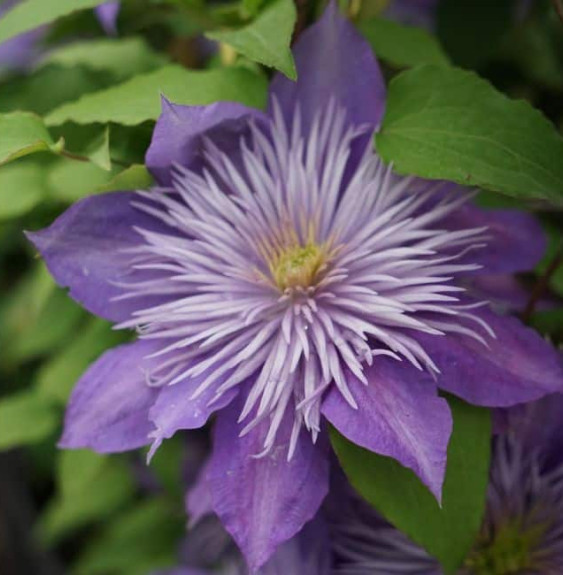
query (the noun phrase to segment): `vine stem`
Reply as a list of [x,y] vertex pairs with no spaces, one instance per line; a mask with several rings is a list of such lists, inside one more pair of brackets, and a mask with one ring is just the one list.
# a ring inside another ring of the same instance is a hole
[[523,322],[529,322],[538,302],[545,292],[548,287],[549,282],[563,261],[563,242],[560,242],[559,246],[555,255],[548,265],[543,274],[538,278],[526,307],[522,315]]
[[552,3],[558,16],[562,23],[563,23],[563,0],[552,0]]

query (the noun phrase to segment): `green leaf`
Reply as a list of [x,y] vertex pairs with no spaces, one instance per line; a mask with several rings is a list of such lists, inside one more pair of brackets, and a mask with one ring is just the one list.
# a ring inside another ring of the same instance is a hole
[[58,415],[51,405],[33,391],[27,391],[0,399],[0,450],[8,449],[41,441],[53,433],[58,425]]
[[51,501],[39,525],[39,534],[44,542],[51,545],[78,528],[95,521],[104,519],[128,503],[134,494],[134,486],[129,473],[121,460],[101,455],[88,451],[79,450],[77,451],[62,451],[60,455],[58,473],[59,492],[57,497]]
[[134,190],[147,189],[152,185],[153,181],[152,177],[144,165],[136,164],[129,167],[118,174],[108,182],[97,189],[98,192],[105,192],[127,190]]
[[33,330],[56,288],[55,284],[44,264],[42,262],[29,270],[19,282],[15,285],[13,290],[5,297],[3,311],[0,321],[2,328],[0,332],[0,354],[5,358],[14,344],[23,339]]
[[242,0],[241,11],[244,16],[251,17],[255,17],[265,0]]
[[48,191],[45,180],[43,167],[33,162],[20,161],[1,167],[0,172],[0,221],[21,216],[33,209],[47,195]]
[[76,335],[73,339],[56,354],[40,367],[36,381],[38,392],[50,401],[64,405],[68,398],[73,387],[92,362],[96,360],[104,351],[122,343],[128,338],[130,334],[112,330],[109,323],[93,317]]
[[92,70],[110,72],[116,81],[124,80],[138,74],[152,71],[162,66],[167,62],[165,58],[150,48],[142,38],[109,39],[108,38],[76,42],[63,46],[50,52],[41,62],[41,66],[52,65],[69,68],[79,66]]
[[68,121],[84,124],[97,122],[106,123],[113,122],[126,125],[136,125],[148,120],[156,120],[161,112],[161,94],[165,96],[176,103],[187,105],[205,105],[220,100],[236,101],[250,106],[259,108],[265,106],[267,83],[263,76],[242,68],[233,68],[204,71],[188,70],[176,65],[169,65],[151,73],[134,77],[126,82],[112,88],[84,96],[75,102],[65,104],[47,116],[46,123],[50,125],[58,125]]
[[296,19],[296,10],[293,0],[275,0],[249,24],[237,30],[231,30],[212,32],[207,33],[207,37],[220,42],[226,43],[245,56],[252,60],[281,71],[289,78],[295,80],[297,75],[293,58],[290,47],[291,40]]
[[109,140],[109,126],[106,126],[95,139],[91,141],[85,153],[92,163],[106,171],[110,171],[112,167],[110,155]]
[[[561,229],[549,223],[544,223],[544,230],[548,238],[548,246],[543,258],[537,267],[537,272],[541,275],[546,273],[553,262],[558,256],[563,245],[563,241]],[[560,262],[556,269],[550,274],[549,283],[550,289],[559,296],[563,298],[563,262]]]
[[410,174],[432,179],[445,179],[471,186],[477,186],[516,197],[531,199],[546,199],[563,204],[563,140],[549,121],[526,102],[512,100],[496,91],[489,83],[472,73],[453,68],[427,65],[404,72],[390,82],[386,112],[380,133],[376,137],[377,151],[386,162],[393,162],[395,171],[401,174]]
[[449,60],[435,37],[425,30],[417,27],[408,26],[392,21],[379,18],[374,18],[366,20],[361,20],[358,25],[360,31],[371,45],[377,57],[387,61],[391,64],[400,67],[413,67],[418,65],[427,64],[448,65]]
[[0,165],[16,159],[20,157],[40,151],[53,151],[58,152],[62,147],[62,142],[55,144],[43,122],[39,117],[31,113],[21,112],[15,112],[8,114],[0,115]]
[[60,346],[75,329],[84,316],[82,309],[62,290],[56,289],[48,299],[32,326],[12,339],[6,346],[6,354],[18,361],[28,360],[48,353]]
[[459,568],[470,549],[480,526],[484,511],[490,456],[491,425],[489,411],[471,406],[453,397],[448,398],[454,420],[454,427],[448,450],[448,465],[443,489],[442,508],[438,506],[437,501],[411,470],[404,468],[396,460],[378,455],[352,444],[333,429],[331,435],[334,448],[345,472],[356,490],[388,520],[439,560],[448,572]]
[[47,174],[47,179],[51,196],[54,199],[68,203],[71,203],[94,193],[100,188],[107,184],[112,178],[112,173],[101,168],[93,163],[77,161],[70,159],[62,158],[51,166]]
[[103,71],[94,70],[79,66],[71,68],[50,65],[44,67],[30,75],[24,75],[11,78],[9,82],[4,82],[0,89],[0,112],[4,113],[21,110],[28,110],[40,115],[44,115],[64,103],[75,100],[86,93],[98,91],[116,83],[113,74]]
[[76,11],[93,7],[100,4],[100,0],[27,0],[17,5],[0,19],[0,43],[5,41],[20,34],[56,20],[61,17]]
[[142,502],[132,509],[124,512],[107,525],[99,537],[90,543],[75,565],[73,571],[77,575],[106,575],[110,573],[118,573],[122,575],[144,575],[177,563],[177,545],[184,532],[184,517],[166,500],[160,498]]

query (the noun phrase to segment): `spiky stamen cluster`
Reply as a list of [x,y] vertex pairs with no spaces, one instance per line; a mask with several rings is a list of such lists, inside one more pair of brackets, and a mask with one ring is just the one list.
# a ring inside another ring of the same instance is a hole
[[243,434],[267,418],[271,424],[263,445],[266,452],[272,445],[283,417],[290,409],[294,420],[290,454],[303,424],[315,439],[320,430],[320,400],[327,387],[335,384],[351,406],[357,407],[348,385],[351,376],[367,384],[363,368],[381,354],[408,361],[419,369],[439,370],[415,337],[418,331],[440,337],[448,333],[462,333],[483,342],[493,333],[458,297],[463,290],[454,282],[457,275],[480,267],[461,261],[468,252],[483,246],[483,228],[449,231],[440,223],[468,199],[468,194],[446,195],[439,184],[416,184],[414,179],[395,177],[368,148],[351,177],[348,172],[353,144],[367,130],[348,127],[344,111],[331,102],[305,133],[298,111],[288,129],[277,106],[270,127],[249,126],[250,138],[240,140],[240,161],[236,163],[210,141],[206,142],[205,160],[207,168],[200,173],[177,166],[173,188],[140,192],[136,206],[170,228],[170,234],[138,229],[142,243],[136,251],[135,267],[153,272],[154,280],[128,285],[126,298],[158,294],[167,298],[167,303],[138,311],[120,327],[136,327],[143,338],[162,340],[161,366],[151,374],[151,385],[173,385],[187,378],[200,378],[195,397],[212,389],[215,400],[236,386],[246,384],[249,391],[239,419],[247,421]]
[[464,573],[480,575],[496,574],[507,575],[514,573],[539,573],[547,575],[555,575],[563,572],[563,464],[545,470],[541,451],[526,453],[514,436],[497,440],[489,488],[486,518],[476,545],[466,562]]
[[[484,523],[474,546],[458,575],[505,575],[528,574],[557,575],[563,572],[563,463],[545,470],[542,452],[525,453],[517,440],[513,436],[496,438]],[[338,567],[335,572],[340,575],[374,575],[409,574],[442,575],[443,571],[438,562],[400,531],[388,524],[366,505],[361,503],[352,506],[342,517],[336,517],[333,526],[334,544]]]

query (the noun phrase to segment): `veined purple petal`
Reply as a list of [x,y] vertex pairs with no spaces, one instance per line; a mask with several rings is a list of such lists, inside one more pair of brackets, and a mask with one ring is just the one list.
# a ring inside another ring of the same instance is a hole
[[268,422],[257,426],[243,437],[238,437],[241,428],[237,422],[241,406],[238,400],[218,414],[214,438],[214,447],[207,476],[211,491],[214,509],[227,529],[241,549],[252,572],[265,564],[279,546],[300,531],[306,523],[314,517],[328,490],[328,458],[326,438],[323,434],[315,446],[308,436],[302,433],[298,439],[293,459],[286,461],[292,426],[292,418],[285,416],[273,447],[264,457],[256,457],[263,449],[263,436],[268,430]]
[[259,575],[328,575],[332,572],[331,567],[332,552],[327,527],[322,517],[317,517],[305,525],[300,533],[282,545],[266,565],[259,571]]
[[538,220],[530,214],[516,210],[485,210],[466,202],[459,210],[449,215],[444,223],[450,229],[461,229],[487,227],[486,233],[489,238],[487,245],[484,249],[473,252],[467,256],[466,260],[482,265],[481,269],[471,272],[475,274],[506,274],[530,270],[534,268],[544,255],[547,245],[547,239]]
[[452,429],[452,418],[447,402],[438,396],[435,384],[430,376],[418,370],[409,364],[382,357],[364,371],[369,384],[365,385],[348,373],[348,384],[359,408],[354,410],[333,387],[323,402],[322,411],[329,421],[346,437],[356,444],[382,455],[392,457],[415,472],[440,501],[446,466],[448,444]]
[[148,418],[148,412],[156,397],[157,391],[147,385],[147,374],[155,363],[146,357],[155,351],[155,344],[145,341],[139,341],[134,343],[120,346],[107,352],[98,359],[81,378],[74,389],[66,412],[64,431],[59,446],[65,448],[89,448],[100,453],[128,451],[150,443],[149,434],[153,427]]
[[425,334],[420,334],[419,340],[440,369],[437,382],[438,386],[461,397],[471,403],[491,407],[506,407],[540,398],[563,390],[563,371],[562,356],[535,331],[526,327],[516,318],[498,316],[488,309],[473,310],[475,316],[485,321],[495,333],[496,337],[487,339],[487,345],[464,335],[450,334],[446,337],[429,337]]
[[[154,441],[150,454],[151,457],[165,438],[170,438],[179,430],[195,429],[203,427],[212,413],[227,406],[231,402],[238,392],[237,388],[231,390],[227,393],[221,395],[216,401],[212,401],[217,387],[210,387],[203,393],[194,398],[193,395],[204,380],[207,374],[191,377],[173,385],[166,385],[161,388],[156,401],[150,411],[149,418],[157,428],[150,434]],[[224,382],[225,378],[218,382],[217,386]]]
[[286,118],[289,123],[298,107],[301,112],[305,129],[310,127],[319,110],[332,98],[345,109],[352,123],[359,126],[366,124],[375,129],[379,124],[383,116],[386,90],[381,71],[370,46],[354,27],[340,12],[336,2],[331,0],[321,19],[302,34],[293,49],[298,76],[297,83],[278,73],[273,80],[270,93],[280,104]]
[[204,517],[214,512],[213,509],[210,490],[207,476],[209,469],[209,460],[204,465],[199,474],[194,485],[187,491],[185,499],[185,504],[190,526],[196,525]]
[[234,102],[219,102],[206,106],[188,106],[173,104],[162,96],[162,112],[156,124],[151,143],[146,155],[146,164],[150,171],[162,185],[170,185],[172,180],[171,171],[173,165],[177,164],[194,169],[200,168],[202,163],[203,136],[211,137],[223,151],[230,155],[239,149],[240,139],[248,129],[248,123],[251,118],[261,119],[264,115],[259,111]]
[[109,35],[117,35],[117,19],[120,9],[120,1],[108,1],[95,8],[95,10],[97,17],[105,31]]
[[134,227],[152,230],[163,230],[162,224],[134,207],[131,202],[138,201],[138,196],[131,192],[118,192],[89,197],[75,203],[48,228],[26,234],[44,258],[49,270],[59,285],[70,288],[69,295],[91,312],[110,320],[117,321],[128,319],[133,311],[162,302],[165,298],[148,296],[115,300],[128,292],[125,283],[147,280],[154,276],[148,271],[137,270],[133,267],[135,255],[130,251],[141,243],[141,237]]

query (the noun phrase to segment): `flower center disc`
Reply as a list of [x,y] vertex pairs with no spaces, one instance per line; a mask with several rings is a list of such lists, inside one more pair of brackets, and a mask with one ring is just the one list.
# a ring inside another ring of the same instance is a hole
[[277,286],[283,291],[287,289],[295,288],[299,287],[304,288],[311,286],[314,282],[318,273],[325,261],[325,251],[319,246],[313,242],[309,242],[304,246],[298,245],[287,248],[280,253],[272,263],[270,267],[272,275]]
[[538,545],[545,530],[541,525],[537,525],[532,528],[524,529],[517,523],[507,525],[497,533],[492,541],[484,542],[473,551],[466,562],[466,566],[471,572],[477,575],[509,575],[523,573],[534,568],[533,551]]

